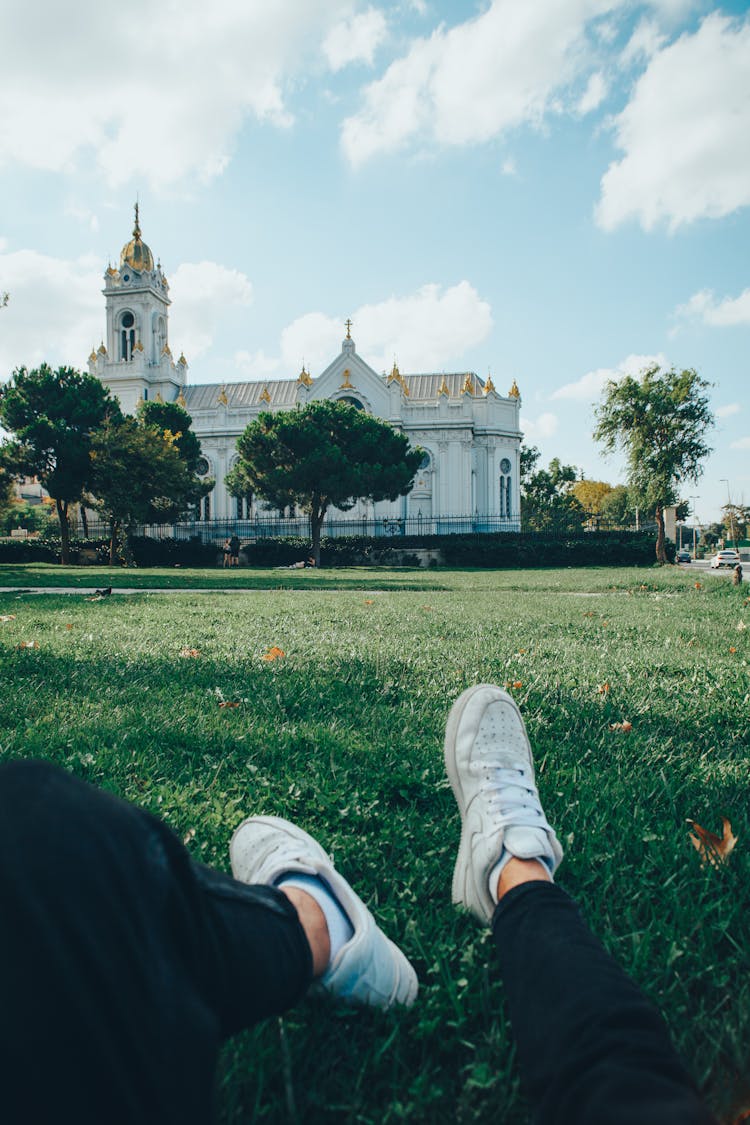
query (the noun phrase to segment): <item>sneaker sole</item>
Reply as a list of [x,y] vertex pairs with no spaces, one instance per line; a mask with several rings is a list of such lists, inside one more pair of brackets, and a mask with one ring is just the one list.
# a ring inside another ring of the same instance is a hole
[[514,699],[506,692],[494,685],[480,684],[465,690],[454,703],[448,717],[444,745],[444,754],[446,771],[461,815],[461,837],[452,880],[452,902],[456,905],[467,906],[469,897],[466,893],[467,878],[471,867],[471,848],[465,821],[466,803],[456,760],[456,747],[458,731],[468,706],[479,693],[492,691],[492,702],[504,702],[509,704],[516,713],[520,722],[525,730],[521,713]]

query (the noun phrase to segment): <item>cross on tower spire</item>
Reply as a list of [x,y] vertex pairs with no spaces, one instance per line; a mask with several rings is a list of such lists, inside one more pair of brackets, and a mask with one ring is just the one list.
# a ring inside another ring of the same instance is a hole
[[345,323],[346,329],[346,339],[351,339],[351,334],[350,330],[352,325],[352,321],[348,317]]

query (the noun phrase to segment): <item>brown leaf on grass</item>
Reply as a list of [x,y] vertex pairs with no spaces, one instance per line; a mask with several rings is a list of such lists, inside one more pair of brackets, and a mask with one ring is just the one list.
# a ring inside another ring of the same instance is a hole
[[594,617],[595,613],[592,611],[588,611],[583,613],[584,618],[585,617]]
[[432,606],[428,605],[423,605],[421,608],[425,611],[432,611]]
[[240,702],[220,700],[218,704],[220,709],[237,708],[240,706]]
[[17,647],[19,650],[30,649],[39,649],[40,647],[39,643],[34,640],[32,641],[23,641],[19,643]]
[[72,630],[73,626],[73,624],[71,623],[66,623],[65,627],[67,631],[68,630]]
[[12,614],[6,614],[4,615],[0,615],[0,622],[7,622],[16,619],[16,615]]
[[698,581],[696,581],[694,585],[696,590],[700,590],[702,588],[702,584]]
[[607,694],[610,690],[610,685],[608,681],[606,681],[597,687],[597,693],[602,695]]
[[506,688],[510,688],[518,690],[523,687],[523,681],[519,680],[513,681],[506,681],[505,686]]
[[374,599],[364,599],[364,604],[367,605],[373,605],[374,603]]
[[186,647],[181,648],[179,655],[184,658],[196,658],[200,656],[200,651],[194,648]]
[[622,721],[609,724],[609,729],[612,731],[619,731],[625,733],[632,731],[632,723],[627,720]]
[[267,652],[262,655],[262,659],[265,661],[273,661],[285,656],[284,650],[274,645]]
[[692,827],[690,838],[700,857],[702,867],[707,861],[716,867],[725,862],[737,842],[737,837],[733,835],[730,821],[726,817],[722,817],[722,827],[723,833],[721,837],[705,829],[692,820],[687,821]]
[[729,646],[729,654],[733,654],[737,652],[736,646]]

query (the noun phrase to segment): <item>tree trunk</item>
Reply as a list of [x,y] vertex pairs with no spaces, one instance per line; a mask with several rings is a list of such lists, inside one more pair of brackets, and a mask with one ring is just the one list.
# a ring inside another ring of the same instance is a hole
[[310,513],[311,549],[311,554],[316,568],[320,568],[320,541],[322,524],[325,516],[326,508],[313,503]]
[[69,565],[70,561],[70,541],[68,515],[68,502],[56,498],[55,501],[58,518],[60,526],[61,544],[61,565]]
[[665,547],[665,530],[664,511],[662,505],[657,505],[656,510],[657,533],[656,548],[656,558],[658,563],[667,563],[667,559]]
[[111,535],[110,539],[109,560],[109,565],[112,566],[116,565],[116,550],[117,544],[118,526],[117,522],[113,520],[110,526]]
[[83,535],[84,538],[88,539],[89,535],[88,522],[85,505],[81,503],[79,506]]

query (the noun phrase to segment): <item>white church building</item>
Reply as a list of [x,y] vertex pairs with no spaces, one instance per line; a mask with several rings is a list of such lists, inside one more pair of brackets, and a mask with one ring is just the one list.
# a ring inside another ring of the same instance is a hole
[[123,247],[118,266],[109,265],[105,273],[106,336],[89,358],[88,369],[116,394],[125,413],[134,413],[140,399],[179,403],[188,410],[203,451],[203,471],[217,482],[198,513],[202,520],[262,519],[271,516],[262,500],[237,500],[225,488],[225,476],[237,461],[236,441],[244,430],[262,411],[288,410],[316,399],[343,400],[391,424],[426,452],[411,492],[394,502],[360,503],[351,512],[330,514],[328,525],[355,520],[374,521],[367,530],[397,531],[516,530],[520,527],[519,463],[521,435],[519,422],[520,396],[515,381],[505,397],[498,393],[490,377],[484,382],[475,373],[402,373],[395,362],[390,373],[378,374],[357,352],[349,320],[340,351],[316,377],[304,368],[293,378],[191,385],[184,355],[175,360],[168,337],[169,285],[160,265],[141,237],[137,205],[133,238]]

